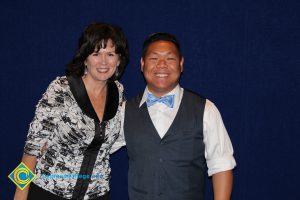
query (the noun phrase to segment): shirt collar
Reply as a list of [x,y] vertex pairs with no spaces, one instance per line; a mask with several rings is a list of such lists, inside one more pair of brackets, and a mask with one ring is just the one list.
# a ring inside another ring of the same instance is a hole
[[[162,96],[171,95],[175,95],[174,100],[174,106],[176,107],[178,102],[180,102],[180,99],[182,95],[183,90],[178,83],[175,88],[171,91],[168,93]],[[143,94],[142,99],[141,99],[139,107],[140,107],[146,102],[148,93],[153,94],[148,90],[148,86],[146,86],[146,87]]]
[[[98,122],[100,121],[91,103],[89,98],[83,81],[82,78],[79,77],[67,76],[70,88],[71,91],[78,105],[85,114]],[[119,102],[119,93],[118,88],[115,82],[110,80],[107,84],[107,93],[104,112],[102,121],[107,121],[113,118],[116,114],[118,110]]]

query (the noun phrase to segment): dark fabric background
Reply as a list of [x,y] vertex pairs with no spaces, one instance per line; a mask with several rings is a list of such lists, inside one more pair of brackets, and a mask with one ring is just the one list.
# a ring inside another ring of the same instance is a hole
[[[233,143],[238,166],[234,171],[234,190],[232,196],[232,200],[266,200],[300,199],[299,182],[300,177],[298,172],[300,156],[299,129],[300,117],[298,104],[299,100],[300,54],[300,0],[239,0],[213,1],[196,0],[190,1],[170,0],[134,1],[96,0],[82,1],[78,0],[68,1],[7,1],[0,2],[0,17],[1,35],[0,39],[1,77],[1,121],[0,200],[12,199],[15,186],[6,176],[19,164],[29,124],[33,117],[36,104],[54,77],[64,75],[64,66],[73,56],[79,35],[86,25],[93,21],[102,21],[117,24],[122,27],[128,38],[131,52],[130,62],[121,80],[125,87],[127,99],[143,89],[145,85],[139,69],[139,62],[142,43],[146,36],[153,32],[164,31],[175,34],[181,41],[185,62],[181,85],[207,97],[218,106]],[[127,200],[127,160],[126,149],[124,148],[112,156],[112,185],[111,196],[113,200]],[[211,179],[207,179],[207,199],[213,199],[211,189]]]

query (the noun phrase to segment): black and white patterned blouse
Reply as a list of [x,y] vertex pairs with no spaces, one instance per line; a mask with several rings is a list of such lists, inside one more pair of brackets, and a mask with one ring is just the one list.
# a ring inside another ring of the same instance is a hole
[[24,150],[26,154],[37,156],[37,161],[35,173],[36,177],[33,182],[40,187],[59,196],[69,199],[92,199],[103,195],[109,191],[110,168],[109,163],[109,153],[111,147],[119,135],[121,124],[121,119],[123,95],[123,86],[118,82],[109,82],[104,114],[102,122],[100,122],[95,112],[89,99],[83,82],[81,78],[67,77],[57,77],[49,86],[36,108],[35,116],[30,126]]

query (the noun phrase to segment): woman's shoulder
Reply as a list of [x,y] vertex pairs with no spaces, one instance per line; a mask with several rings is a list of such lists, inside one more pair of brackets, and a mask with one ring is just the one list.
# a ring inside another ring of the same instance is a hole
[[66,76],[59,76],[57,77],[49,84],[48,89],[63,90],[64,90],[69,87],[69,84]]
[[52,81],[51,82],[48,87],[44,95],[51,96],[63,95],[65,93],[69,91],[69,86],[68,81],[66,76],[58,76]]
[[50,86],[63,87],[67,86],[68,85],[68,81],[66,76],[59,76],[55,78],[50,84]]
[[125,97],[124,96],[124,88],[122,84],[118,81],[116,79],[115,83],[118,89],[119,97],[119,101],[120,103],[124,101]]
[[118,80],[114,81],[119,91],[119,93],[123,93],[124,89],[123,85],[118,81],[116,81]]

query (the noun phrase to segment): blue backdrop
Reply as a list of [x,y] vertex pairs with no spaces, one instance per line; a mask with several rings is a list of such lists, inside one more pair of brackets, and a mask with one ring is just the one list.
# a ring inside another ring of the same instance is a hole
[[[64,66],[73,56],[79,35],[86,25],[93,21],[101,21],[113,23],[122,27],[128,38],[130,46],[130,62],[121,80],[126,88],[126,97],[131,97],[144,88],[145,84],[140,72],[139,63],[142,43],[146,36],[154,32],[163,31],[173,33],[181,40],[185,62],[181,85],[202,94],[215,102],[221,112],[235,149],[235,156],[238,165],[234,172],[234,190],[232,196],[232,200],[265,200],[300,199],[298,165],[300,154],[299,130],[300,118],[299,111],[300,67],[300,0],[239,0],[213,1],[197,0],[191,1],[169,0],[136,1],[96,0],[82,1],[78,0],[68,1],[7,1],[1,1],[0,11],[1,33],[0,41],[1,69],[1,121],[0,200],[12,199],[15,188],[14,184],[6,176],[19,164],[29,124],[33,117],[36,104],[52,79],[64,74]],[[112,189],[111,196],[113,200],[127,200],[127,161],[126,148],[112,156]],[[212,199],[211,180],[207,179],[207,199]]]

